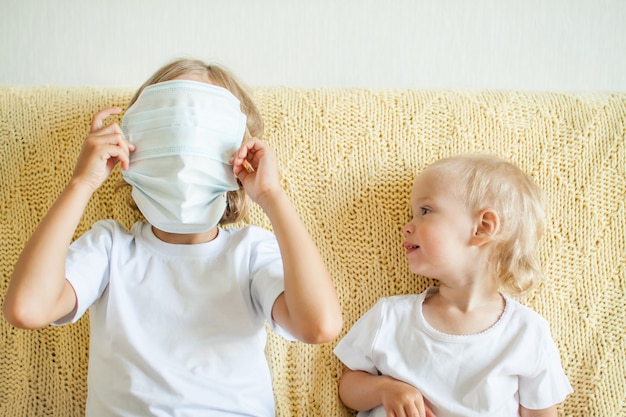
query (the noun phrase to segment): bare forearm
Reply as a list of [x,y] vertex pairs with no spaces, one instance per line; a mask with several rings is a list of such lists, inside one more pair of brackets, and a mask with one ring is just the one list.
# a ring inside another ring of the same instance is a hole
[[73,295],[67,292],[65,276],[65,260],[71,240],[92,192],[87,186],[74,182],[70,182],[43,219],[25,246],[15,266],[4,302],[4,313],[8,321],[18,326],[33,328],[44,326],[70,312],[73,307]]
[[347,406],[358,411],[363,411],[372,409],[382,405],[381,388],[385,384],[388,377],[377,375],[372,375],[366,372],[360,371],[354,371],[346,369],[341,378],[339,385],[339,395],[343,403]]
[[286,310],[277,316],[288,316],[288,323],[283,323],[292,334],[302,340],[312,343],[324,342],[334,339],[340,331],[342,326],[341,310],[334,285],[316,245],[286,194],[281,190],[265,200],[262,206],[272,224],[281,252],[284,267],[285,281],[284,306]]
[[382,406],[388,415],[407,415],[425,417],[436,417],[424,399],[420,391],[412,385],[385,375],[372,375],[366,372],[350,370],[346,368],[340,382],[339,389],[340,399],[349,407],[361,411],[368,410]]

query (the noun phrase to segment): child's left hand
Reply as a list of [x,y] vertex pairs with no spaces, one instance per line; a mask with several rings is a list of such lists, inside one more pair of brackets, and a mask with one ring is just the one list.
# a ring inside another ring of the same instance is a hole
[[[254,202],[263,207],[263,201],[278,192],[282,192],[282,187],[280,182],[277,159],[273,149],[269,147],[266,143],[256,138],[252,138],[245,141],[231,159],[234,174],[241,182],[246,192]],[[247,169],[245,160],[252,168],[251,170]]]

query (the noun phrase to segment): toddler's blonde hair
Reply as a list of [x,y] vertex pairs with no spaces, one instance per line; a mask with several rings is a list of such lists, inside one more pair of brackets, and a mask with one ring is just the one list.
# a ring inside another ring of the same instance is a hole
[[476,214],[486,209],[492,209],[500,218],[500,227],[493,236],[495,245],[492,253],[491,262],[502,290],[513,296],[522,295],[535,287],[542,277],[542,270],[538,255],[538,244],[545,230],[546,222],[545,196],[537,184],[517,166],[497,157],[489,155],[460,155],[440,160],[427,167],[427,171],[436,171],[444,180],[456,185],[457,196],[463,201],[471,212]]

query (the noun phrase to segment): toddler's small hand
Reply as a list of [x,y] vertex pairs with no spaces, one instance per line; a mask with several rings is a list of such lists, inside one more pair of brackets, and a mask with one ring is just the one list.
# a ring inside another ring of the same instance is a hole
[[436,417],[424,399],[420,391],[411,385],[390,377],[382,392],[382,398],[383,406],[388,416],[404,416],[427,417]]

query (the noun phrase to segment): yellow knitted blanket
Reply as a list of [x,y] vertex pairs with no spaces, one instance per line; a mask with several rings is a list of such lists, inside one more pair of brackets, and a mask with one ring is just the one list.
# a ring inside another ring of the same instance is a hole
[[[441,157],[464,152],[490,152],[517,163],[543,187],[551,201],[550,226],[541,251],[547,280],[523,301],[548,319],[574,392],[559,408],[560,416],[626,417],[626,94],[573,94],[479,91],[258,88],[253,92],[266,121],[266,138],[278,153],[285,188],[319,246],[337,286],[345,317],[344,333],[381,296],[419,292],[432,282],[408,272],[403,252],[400,228],[410,215],[407,201],[413,177],[426,165]],[[0,295],[4,297],[12,268],[27,238],[68,181],[93,112],[108,106],[125,106],[133,92],[126,88],[0,87]],[[35,331],[18,330],[0,320],[0,416],[82,416],[85,404],[89,322],[86,316],[78,324]],[[266,351],[273,375],[278,416],[352,416],[337,398],[337,382],[342,366],[331,352],[336,342],[318,346],[285,341],[271,333]],[[97,219],[113,217],[129,227],[137,218],[113,186],[120,178],[118,169],[91,200],[75,236],[85,232]],[[269,228],[266,217],[255,208],[251,222]]]

